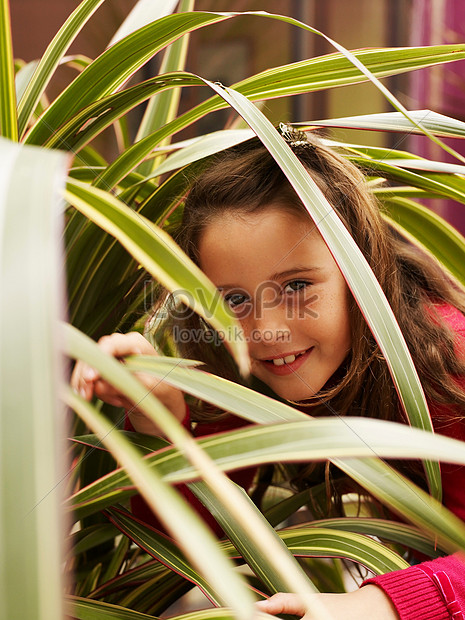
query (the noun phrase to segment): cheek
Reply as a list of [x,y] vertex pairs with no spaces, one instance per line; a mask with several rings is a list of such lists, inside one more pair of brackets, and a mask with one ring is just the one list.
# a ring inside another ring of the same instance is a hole
[[346,295],[345,303],[343,305],[340,317],[341,337],[341,347],[343,347],[346,353],[351,349],[352,345],[352,325],[351,321],[352,309],[351,311],[352,305],[350,298],[349,300],[349,295]]
[[350,349],[352,344],[352,324],[351,326],[352,303],[350,293],[345,283],[333,294],[331,301],[332,312],[328,312],[327,317],[327,328],[335,333],[335,345],[339,350],[339,354],[345,356]]

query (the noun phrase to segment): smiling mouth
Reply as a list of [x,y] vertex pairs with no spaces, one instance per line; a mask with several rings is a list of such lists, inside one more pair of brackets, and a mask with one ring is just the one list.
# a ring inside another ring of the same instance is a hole
[[291,364],[296,361],[295,360],[303,355],[308,351],[302,351],[302,353],[298,353],[295,355],[286,355],[286,357],[278,357],[274,359],[270,360],[263,360],[266,362],[274,364],[276,366],[284,366],[284,364]]
[[268,364],[272,364],[277,367],[280,367],[286,365],[290,365],[294,363],[298,359],[310,351],[310,349],[298,353],[289,355],[279,358],[267,359],[262,361]]

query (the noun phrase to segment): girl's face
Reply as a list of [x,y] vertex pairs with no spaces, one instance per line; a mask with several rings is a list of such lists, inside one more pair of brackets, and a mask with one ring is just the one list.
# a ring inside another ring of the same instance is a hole
[[321,236],[310,219],[289,212],[276,205],[270,205],[256,214],[229,214],[220,216],[208,225],[201,238],[199,246],[200,266],[220,291],[241,322],[252,362],[252,373],[282,398],[292,400],[304,400],[319,392],[340,366],[350,350],[351,338],[349,319],[349,293],[345,281]]

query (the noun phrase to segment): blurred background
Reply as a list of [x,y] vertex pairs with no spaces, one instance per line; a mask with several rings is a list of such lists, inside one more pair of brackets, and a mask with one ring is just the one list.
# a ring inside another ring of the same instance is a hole
[[[461,43],[465,42],[465,0],[195,0],[195,11],[255,11],[260,10],[292,16],[322,31],[349,49]],[[281,22],[245,16],[196,31],[191,37],[186,69],[203,77],[229,85],[271,67],[333,52],[333,48],[323,38]],[[457,62],[386,79],[385,84],[409,110],[428,109],[465,121],[465,62]],[[266,102],[265,112],[274,123],[283,120],[295,122],[390,111],[390,107],[376,88],[368,83]],[[75,0],[12,0],[11,5],[15,57],[28,61],[40,57],[48,43],[61,25],[79,3]],[[103,51],[120,24],[135,4],[135,0],[108,0],[98,10],[69,52],[95,58]],[[374,145],[412,149],[418,154],[428,158],[447,161],[451,159],[434,144],[423,138],[364,131],[363,142]],[[223,128],[233,121],[226,109],[208,116],[179,135],[180,139]],[[461,206],[449,201],[434,201],[431,206],[465,234],[465,215]],[[211,94],[208,88],[185,88],[182,95],[180,108],[191,107]],[[155,58],[143,68],[143,78],[148,78],[158,73],[160,59]],[[357,141],[357,133],[349,130],[334,130],[331,135],[339,139]],[[57,80],[65,81],[73,77],[68,68],[58,72]],[[60,86],[56,81],[47,91],[51,99]],[[105,150],[111,159],[112,139],[109,135]],[[465,153],[462,141],[456,140],[452,145],[461,152]]]

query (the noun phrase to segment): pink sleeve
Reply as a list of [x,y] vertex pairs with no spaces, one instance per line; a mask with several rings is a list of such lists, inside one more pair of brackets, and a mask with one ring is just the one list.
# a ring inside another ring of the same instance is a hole
[[465,556],[457,554],[451,556],[440,558],[401,570],[385,574],[365,581],[363,585],[372,584],[376,585],[382,589],[392,601],[399,615],[400,620],[454,620],[465,620],[465,614],[461,611],[465,609]]

